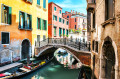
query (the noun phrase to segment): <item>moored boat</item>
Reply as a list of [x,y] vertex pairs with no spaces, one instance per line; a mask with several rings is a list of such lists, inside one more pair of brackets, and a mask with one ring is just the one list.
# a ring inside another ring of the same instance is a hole
[[49,63],[54,57],[53,56],[50,60],[44,61],[46,60],[41,61],[38,63],[32,63],[26,66],[24,65],[23,67],[19,68],[18,69],[16,72],[8,74],[9,75],[5,75],[3,72],[1,75],[4,75],[0,77],[0,79],[20,79],[20,78],[30,74],[31,73],[41,68]]

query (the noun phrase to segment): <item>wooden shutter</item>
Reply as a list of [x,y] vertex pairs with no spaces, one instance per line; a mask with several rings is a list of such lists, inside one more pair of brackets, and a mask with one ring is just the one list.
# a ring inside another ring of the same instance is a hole
[[30,15],[30,25],[29,29],[32,29],[32,15]]
[[45,24],[46,22],[45,26],[45,30],[47,30],[47,20],[45,20]]
[[10,7],[9,7],[8,16],[8,24],[11,24],[12,20],[12,16],[11,18],[12,14],[11,16],[12,12],[12,8]]
[[1,23],[4,23],[4,19],[5,21],[4,16],[4,5],[2,3],[1,8],[1,16],[2,18]]
[[20,18],[21,12],[19,10],[19,28],[21,28],[21,26],[20,21],[21,23]]
[[38,28],[38,17],[37,19],[37,30]]
[[46,0],[43,0],[43,8],[46,8]]
[[57,15],[56,17],[56,22],[57,20]]
[[55,16],[54,18],[55,15],[53,15],[53,20],[55,20]]
[[40,31],[41,29],[41,17],[40,19]]

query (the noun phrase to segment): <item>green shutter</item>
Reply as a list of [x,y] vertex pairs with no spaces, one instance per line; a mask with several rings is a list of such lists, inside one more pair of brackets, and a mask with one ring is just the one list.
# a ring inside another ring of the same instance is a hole
[[53,20],[56,18],[54,16],[56,15],[53,15]]
[[43,0],[43,8],[46,8],[46,0]]
[[30,25],[29,29],[32,29],[32,15],[30,15]]
[[4,23],[4,8],[3,10],[4,6],[2,3],[1,8],[1,16],[2,18],[1,23]]
[[57,15],[56,17],[56,22],[57,20]]
[[19,28],[21,28],[20,21],[20,14],[21,12],[19,10]]
[[38,17],[37,19],[37,30],[38,28]]
[[61,29],[59,27],[59,36],[61,35],[61,31],[60,33]]
[[41,29],[42,31],[43,29],[43,19],[41,19],[41,26],[42,24]]
[[23,27],[24,29],[27,23],[27,19],[26,21],[27,18],[24,17],[27,17],[25,12],[23,15]]
[[45,24],[46,22],[45,30],[47,30],[47,20],[44,21],[46,21]]
[[10,6],[9,8],[8,19],[8,24],[11,24],[12,20],[12,16],[11,18],[12,14],[11,16],[12,12],[12,8]]
[[40,19],[40,31],[41,29],[41,17]]

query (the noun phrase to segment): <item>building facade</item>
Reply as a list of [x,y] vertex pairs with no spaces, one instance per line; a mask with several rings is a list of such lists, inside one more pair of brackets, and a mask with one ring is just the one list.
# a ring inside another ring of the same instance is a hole
[[71,10],[71,12],[67,12],[67,10],[64,14],[63,12],[63,16],[69,19],[69,38],[73,39],[77,39],[76,38],[81,40],[81,42],[86,42],[87,40],[87,16],[81,13],[78,13]]
[[[6,0],[0,0],[0,63],[3,64],[13,62],[18,60],[27,58],[32,56],[32,50],[35,50],[31,48],[34,44],[34,42],[37,38],[37,35],[43,34],[47,36],[47,22],[48,10],[47,5],[48,1],[46,0],[41,1],[40,4],[41,5],[38,5],[40,0]],[[37,22],[38,18],[41,18],[43,23],[42,22],[41,25],[41,30],[38,30],[37,27]],[[44,26],[45,30],[42,29]],[[42,25],[44,23],[46,25]],[[43,38],[43,36],[40,37]],[[43,17],[44,16],[46,17]]]
[[119,58],[120,54],[120,21],[120,0],[87,0],[87,11],[90,12],[91,19],[87,21],[91,21],[91,30],[90,28],[91,36],[91,60],[91,67],[93,71],[93,79],[94,79],[95,76],[98,79],[120,79],[120,56]]
[[48,34],[49,38],[59,38],[68,37],[69,33],[69,23],[68,19],[62,16],[62,8],[58,5],[52,2],[51,1],[48,5],[48,21],[49,19],[48,24]]

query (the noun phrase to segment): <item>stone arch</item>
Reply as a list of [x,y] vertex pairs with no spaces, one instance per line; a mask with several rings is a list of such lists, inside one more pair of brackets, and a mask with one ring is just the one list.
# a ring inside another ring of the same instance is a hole
[[22,39],[21,48],[21,59],[26,59],[24,58],[30,57],[30,47],[31,45],[29,39],[24,39],[23,41]]
[[81,66],[82,64],[82,62],[78,59],[76,55],[75,55],[68,49],[64,47],[60,46],[51,46],[49,47],[48,47],[41,51],[39,53],[37,56],[38,57],[40,57],[40,55],[44,55],[44,53],[50,53],[54,52],[59,48],[61,48],[65,50],[69,53],[75,58],[76,58],[76,60],[80,62]]
[[102,46],[100,56],[100,79],[104,79],[102,78],[109,79],[116,79],[115,76],[117,73],[117,71],[115,69],[116,66],[118,66],[118,62],[117,51],[117,47],[114,41],[108,36],[104,39],[104,40],[102,44]]

